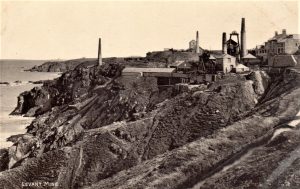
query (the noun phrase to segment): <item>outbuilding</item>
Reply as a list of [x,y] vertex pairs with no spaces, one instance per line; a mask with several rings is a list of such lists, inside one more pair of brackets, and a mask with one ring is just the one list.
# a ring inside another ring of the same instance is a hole
[[232,56],[228,54],[224,54],[220,55],[214,55],[214,56],[217,60],[217,71],[223,71],[224,74],[231,72],[236,66],[236,57]]
[[175,72],[175,68],[143,68],[129,67],[125,67],[122,72],[122,76],[144,76],[146,74],[156,74],[168,76],[172,76],[170,75]]
[[192,69],[192,65],[188,62],[182,61],[177,61],[173,63],[168,67],[173,68],[175,68],[177,72],[181,72],[186,73],[186,72],[191,70]]
[[235,69],[236,73],[241,73],[250,71],[250,68],[242,64],[238,64]]

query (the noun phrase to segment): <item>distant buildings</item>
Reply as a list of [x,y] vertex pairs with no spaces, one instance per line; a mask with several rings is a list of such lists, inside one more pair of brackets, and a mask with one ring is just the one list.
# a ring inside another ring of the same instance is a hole
[[191,63],[184,61],[177,61],[169,65],[170,68],[175,68],[177,72],[180,72],[185,73],[192,70],[192,66]]
[[189,43],[189,49],[196,49],[196,40],[191,40]]
[[263,45],[257,46],[255,50],[256,56],[261,57],[264,61],[268,60],[269,57],[272,57],[276,55],[285,55],[283,54],[289,55],[293,54],[299,50],[300,46],[300,35],[298,34],[287,34],[286,30],[284,29],[283,29],[281,34],[280,34],[276,31],[274,36],[270,39]]
[[194,39],[189,42],[189,47],[188,51],[190,51],[196,53],[200,55],[203,54],[204,50],[205,49],[202,49],[199,45],[199,33],[197,30],[196,35],[196,40],[194,40]]

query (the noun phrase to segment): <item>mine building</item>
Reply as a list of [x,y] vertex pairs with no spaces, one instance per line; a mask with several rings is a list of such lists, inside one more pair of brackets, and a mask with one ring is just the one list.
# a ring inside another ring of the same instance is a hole
[[189,47],[188,51],[196,53],[200,55],[203,53],[204,49],[199,46],[199,33],[200,32],[196,31],[196,40],[194,40],[194,39],[189,42]]
[[287,55],[291,55],[298,51],[300,47],[300,35],[298,34],[287,34],[286,30],[284,29],[283,29],[281,34],[279,34],[276,30],[274,36],[266,42],[265,41],[264,45],[257,46],[255,50],[256,56],[263,57],[261,58],[265,61],[270,57],[277,55],[282,55],[286,54]]
[[175,68],[176,70],[176,72],[181,73],[186,73],[192,70],[192,66],[191,63],[184,61],[177,61],[169,65],[170,68]]
[[242,58],[242,60],[243,64],[247,66],[256,65],[260,63],[260,60],[256,57],[253,55],[249,53],[247,55]]
[[189,75],[181,73],[176,73],[176,68],[141,68],[131,67],[127,67],[123,69],[122,74],[123,77],[153,77],[157,78],[157,84],[160,86],[169,86],[174,85],[178,83],[188,83],[189,81]]
[[227,33],[223,32],[222,39],[222,51],[224,55],[225,53],[234,57],[235,57],[237,62],[242,62],[244,57],[249,53],[247,53],[246,42],[246,31],[245,18],[242,18],[241,23],[241,30],[240,35],[238,32],[234,31],[229,34],[229,40],[226,40],[226,34]]
[[217,71],[221,71],[225,74],[229,73],[229,72],[233,71],[234,68],[236,68],[236,57],[232,56],[228,54],[222,54],[221,56],[215,55],[216,61],[216,69]]
[[192,50],[196,49],[196,40],[191,40],[189,43],[189,49],[194,49]]
[[[226,40],[227,50],[228,51],[223,53],[226,53],[237,58],[238,60],[240,56],[240,50],[239,39],[239,35],[236,31],[232,31],[234,32],[230,33],[230,38],[227,42]],[[233,40],[232,36],[236,36],[236,40],[238,41]]]
[[251,69],[243,64],[238,64],[233,70],[233,72],[238,73],[248,73],[250,70]]

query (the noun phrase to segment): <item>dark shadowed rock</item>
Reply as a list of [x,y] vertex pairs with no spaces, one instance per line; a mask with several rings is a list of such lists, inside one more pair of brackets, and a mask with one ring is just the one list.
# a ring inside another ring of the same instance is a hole
[[7,170],[8,168],[9,160],[9,156],[8,149],[0,149],[0,172],[3,171]]

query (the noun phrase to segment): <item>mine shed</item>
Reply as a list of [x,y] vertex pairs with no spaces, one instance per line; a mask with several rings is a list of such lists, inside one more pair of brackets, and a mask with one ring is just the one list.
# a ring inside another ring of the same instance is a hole
[[186,73],[192,70],[192,66],[191,63],[183,61],[179,61],[175,62],[169,65],[170,68],[175,68],[177,72],[184,73]]
[[122,76],[129,77],[156,77],[157,79],[157,84],[161,86],[170,86],[174,85],[178,83],[188,83],[189,81],[189,76],[188,74],[180,73],[176,73],[176,68],[137,68],[125,67],[122,72]]

